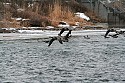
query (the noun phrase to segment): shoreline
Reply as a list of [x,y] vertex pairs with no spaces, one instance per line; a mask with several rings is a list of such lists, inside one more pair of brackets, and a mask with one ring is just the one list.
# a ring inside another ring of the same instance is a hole
[[[0,41],[5,40],[11,40],[26,39],[35,39],[39,38],[37,39],[42,38],[40,39],[44,38],[42,39],[51,37],[56,36],[57,36],[60,31],[56,31],[46,30],[20,30],[19,33],[0,33]],[[76,30],[71,32],[73,33],[70,35],[74,36],[78,36],[91,35],[97,35],[101,34],[99,35],[105,34],[106,30]],[[66,30],[62,35],[62,36],[66,34],[67,32]]]
[[[19,33],[0,33],[0,41],[9,40],[14,40],[29,39],[40,39],[49,38],[54,36],[58,36],[58,33],[61,31],[57,30],[59,31],[47,30],[19,30]],[[93,35],[104,35],[105,34],[107,30],[105,29],[101,30],[73,30],[71,35],[74,36],[78,36]],[[62,35],[63,36],[69,31],[65,31]],[[125,30],[125,29],[119,29],[121,30]],[[110,32],[113,33],[115,32]]]

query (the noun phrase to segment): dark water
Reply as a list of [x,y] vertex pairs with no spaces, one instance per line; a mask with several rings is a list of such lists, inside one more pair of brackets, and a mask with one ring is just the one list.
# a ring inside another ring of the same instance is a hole
[[0,83],[125,83],[125,37],[120,36],[119,38],[110,38],[106,39],[101,36],[93,36],[92,35],[90,39],[85,39],[81,36],[82,37],[75,37],[70,39],[69,42],[63,44],[59,44],[58,41],[54,41],[54,43],[49,47],[47,47],[48,44],[44,42],[43,41],[42,39],[36,40],[22,40],[4,41],[0,41]]

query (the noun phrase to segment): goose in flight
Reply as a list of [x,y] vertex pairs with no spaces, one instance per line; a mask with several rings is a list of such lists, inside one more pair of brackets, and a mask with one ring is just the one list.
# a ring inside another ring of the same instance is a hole
[[110,37],[107,37],[108,35],[110,32],[114,32],[117,33],[113,35],[109,35],[110,36],[114,38],[117,38],[119,36],[117,35],[124,34],[125,32],[125,31],[118,31],[114,29],[109,29],[108,31],[107,29],[105,36],[103,37],[108,38]]
[[116,34],[112,35],[108,35],[114,38],[118,38],[118,35],[120,34]]
[[60,44],[63,44],[63,42],[68,42],[68,38],[69,38],[72,30],[68,30],[70,31],[64,36],[62,36],[61,37],[62,32],[65,32],[61,30],[60,34],[61,32],[61,34],[57,35],[59,36],[53,37],[52,38],[49,42],[49,43],[48,47],[49,46],[54,42],[52,41],[58,40]]
[[109,29],[105,32],[107,33],[103,36],[106,38],[110,38],[108,37],[107,37],[110,32],[115,32],[117,31],[113,29]]

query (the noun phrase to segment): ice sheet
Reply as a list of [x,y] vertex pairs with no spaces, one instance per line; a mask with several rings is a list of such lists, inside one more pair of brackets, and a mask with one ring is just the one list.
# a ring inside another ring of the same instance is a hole
[[[0,40],[11,40],[20,39],[24,39],[39,38],[46,38],[54,36],[57,36],[60,31],[56,31],[46,30],[19,30],[20,33],[1,33],[0,36]],[[70,35],[74,36],[78,36],[91,35],[104,35],[106,32],[106,30],[80,30],[76,31],[72,31],[72,34]],[[65,31],[62,35],[62,36],[66,34],[68,31]]]

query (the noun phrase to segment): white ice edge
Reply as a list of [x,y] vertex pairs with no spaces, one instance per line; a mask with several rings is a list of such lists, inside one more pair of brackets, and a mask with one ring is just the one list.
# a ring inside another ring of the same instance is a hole
[[[60,31],[56,31],[46,30],[19,30],[20,33],[1,33],[0,36],[0,40],[9,40],[24,39],[39,38],[46,38],[54,36],[57,36]],[[105,35],[105,34],[107,30],[80,30],[76,31],[72,31],[72,34],[70,35],[74,36],[78,36],[91,35]],[[68,31],[66,31],[61,35],[65,35]],[[113,31],[112,33],[114,33]]]

